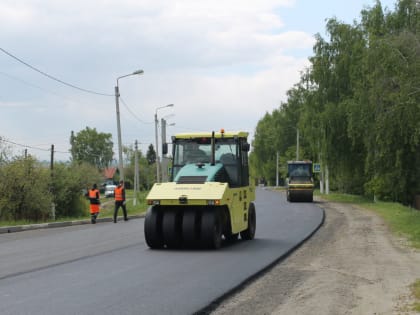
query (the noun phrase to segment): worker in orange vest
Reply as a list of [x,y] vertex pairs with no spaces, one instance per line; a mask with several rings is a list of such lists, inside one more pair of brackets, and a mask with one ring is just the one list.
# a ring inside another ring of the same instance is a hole
[[93,186],[88,192],[88,197],[90,201],[90,209],[91,219],[91,223],[95,225],[97,217],[99,215],[100,209],[100,193],[98,189],[96,184],[93,184]]
[[117,223],[117,217],[118,211],[120,207],[122,208],[124,217],[124,221],[128,221],[126,206],[125,189],[123,180],[120,180],[119,184],[118,185],[114,190],[115,206],[113,220],[114,218],[114,223]]

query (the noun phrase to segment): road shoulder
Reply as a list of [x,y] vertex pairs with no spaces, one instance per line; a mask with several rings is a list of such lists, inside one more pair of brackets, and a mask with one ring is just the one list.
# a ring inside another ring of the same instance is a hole
[[420,253],[407,247],[402,240],[393,236],[382,219],[374,213],[348,204],[325,202],[317,202],[325,211],[325,221],[323,226],[305,243],[287,258],[225,300],[211,313],[216,315],[229,314],[375,314],[411,314],[409,306],[412,302],[409,289],[409,285],[420,277]]

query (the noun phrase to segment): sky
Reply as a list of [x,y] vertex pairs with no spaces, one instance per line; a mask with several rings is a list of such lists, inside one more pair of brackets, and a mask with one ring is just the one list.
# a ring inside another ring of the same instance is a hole
[[[176,133],[197,131],[240,130],[249,131],[251,141],[258,121],[287,101],[286,92],[298,82],[301,74],[309,64],[308,58],[313,55],[314,35],[318,33],[325,38],[326,19],[334,17],[345,23],[359,22],[361,9],[375,5],[375,0],[338,1],[334,0],[174,0],[0,0],[0,137],[8,141],[0,144],[10,146],[14,154],[22,154],[24,150],[41,160],[50,160],[50,145],[54,145],[56,160],[69,161],[70,131],[79,132],[87,127],[112,135],[116,160],[118,152],[115,88],[117,81],[120,93],[120,113],[122,144],[130,146],[137,140],[143,154],[151,143],[155,145],[154,115],[167,120],[167,138]],[[393,10],[397,1],[381,0],[382,7]],[[138,70],[143,70],[144,74],[122,77]]]

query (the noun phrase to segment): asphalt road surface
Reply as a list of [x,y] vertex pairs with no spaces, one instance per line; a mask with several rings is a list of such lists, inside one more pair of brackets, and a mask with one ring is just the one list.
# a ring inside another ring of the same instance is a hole
[[192,314],[196,312],[206,312],[208,306],[265,268],[276,262],[313,233],[323,221],[323,210],[314,203],[288,203],[283,194],[257,188],[256,210],[257,214],[257,227],[255,241],[239,241],[231,245],[225,245],[219,250],[149,250],[145,244],[143,233],[143,218],[115,224],[107,223],[28,231],[0,235],[0,314]]

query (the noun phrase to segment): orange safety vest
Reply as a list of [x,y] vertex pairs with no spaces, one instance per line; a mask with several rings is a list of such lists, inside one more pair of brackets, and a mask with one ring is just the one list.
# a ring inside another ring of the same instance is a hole
[[123,191],[124,193],[124,188],[121,186],[117,186],[119,187],[116,187],[114,191],[115,201],[125,201],[124,196]]
[[95,199],[99,198],[99,190],[95,189],[90,189],[89,192],[89,199]]

